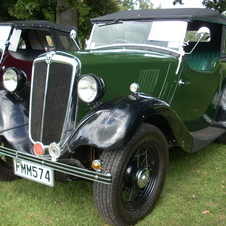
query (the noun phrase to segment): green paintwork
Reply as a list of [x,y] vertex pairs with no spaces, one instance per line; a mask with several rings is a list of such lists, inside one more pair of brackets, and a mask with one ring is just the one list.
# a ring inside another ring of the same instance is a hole
[[[132,83],[138,83],[140,87],[139,92],[161,99],[168,103],[181,119],[189,131],[196,131],[208,126],[214,117],[217,106],[217,103],[214,103],[215,98],[220,95],[222,87],[222,82],[223,76],[221,72],[222,64],[219,60],[215,59],[212,66],[207,70],[195,70],[190,67],[195,67],[191,62],[188,64],[184,55],[178,74],[176,72],[179,62],[178,57],[170,55],[153,52],[137,51],[128,51],[120,50],[109,51],[81,52],[76,54],[82,65],[81,74],[93,73],[103,78],[106,85],[106,92],[101,101],[105,102],[117,97],[130,94],[131,92],[129,88]],[[179,86],[179,80],[190,83],[187,85]],[[84,106],[88,112],[88,106],[81,103],[80,105]],[[79,117],[79,121],[84,113],[80,112]],[[196,61],[197,65],[200,62]]]
[[103,52],[99,52],[88,54],[83,54],[81,53],[78,57],[82,65],[81,74],[92,73],[97,75],[104,79],[107,88],[106,93],[103,98],[104,101],[108,100],[117,96],[126,95],[131,93],[130,89],[130,85],[134,82],[138,83],[140,86],[139,92],[143,92],[156,97],[160,97],[164,95],[162,92],[164,83],[167,75],[168,74],[174,75],[178,62],[177,58],[169,55],[165,55],[156,53],[144,52],[137,52],[135,51],[131,52],[125,51],[121,52],[120,50],[115,53]]
[[130,85],[135,82],[140,85],[139,92],[140,92],[165,100],[166,102],[170,102],[171,96],[176,87],[176,77],[175,73],[178,63],[178,58],[174,56],[170,55],[151,52],[139,51],[122,51],[121,50],[114,52],[103,52],[97,51],[94,53],[82,52],[77,55],[78,58],[81,62],[82,67],[81,71],[81,75],[89,73],[92,73],[97,75],[103,79],[106,85],[106,92],[101,101],[107,101],[117,97],[130,94]]
[[181,74],[180,78],[185,82],[189,82],[190,84],[183,86],[178,86],[172,102],[171,107],[175,110],[189,130],[190,131],[194,131],[199,130],[208,126],[214,118],[218,102],[216,104],[214,101],[217,97],[217,101],[219,101],[219,96],[221,93],[222,74],[220,73],[221,69],[221,64],[218,60],[213,68],[207,71],[196,71],[191,69],[187,64],[183,64],[181,68]]

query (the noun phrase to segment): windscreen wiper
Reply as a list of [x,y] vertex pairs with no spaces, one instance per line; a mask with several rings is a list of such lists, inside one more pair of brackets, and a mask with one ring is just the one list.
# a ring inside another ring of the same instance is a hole
[[111,25],[116,24],[122,24],[123,22],[118,18],[116,19],[115,19],[112,21],[106,22],[105,24],[99,25],[99,27]]

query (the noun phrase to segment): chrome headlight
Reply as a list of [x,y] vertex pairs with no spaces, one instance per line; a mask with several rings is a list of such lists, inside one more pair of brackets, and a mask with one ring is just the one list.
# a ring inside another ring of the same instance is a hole
[[90,103],[96,101],[102,97],[105,91],[105,85],[102,79],[99,77],[95,75],[91,74],[86,74],[81,77],[78,82],[78,86],[77,90],[79,98],[83,101],[87,103]]
[[22,70],[15,68],[8,68],[4,70],[3,79],[3,85],[6,90],[10,92],[14,92],[17,91],[23,87],[26,82],[26,75]]

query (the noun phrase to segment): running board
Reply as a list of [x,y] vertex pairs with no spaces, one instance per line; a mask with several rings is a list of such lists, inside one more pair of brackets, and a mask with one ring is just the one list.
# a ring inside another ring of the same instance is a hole
[[210,127],[212,126],[205,128],[201,130],[197,131],[191,133],[193,137],[192,153],[193,152],[197,151],[203,148],[209,144],[221,135],[225,133],[226,131],[226,130],[222,128]]

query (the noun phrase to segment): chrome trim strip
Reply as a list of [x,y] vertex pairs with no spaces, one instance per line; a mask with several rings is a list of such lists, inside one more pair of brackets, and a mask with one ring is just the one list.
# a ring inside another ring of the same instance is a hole
[[[68,119],[70,113],[69,108],[70,104],[71,105],[73,97],[72,99],[72,93],[73,89],[76,76],[79,76],[78,72],[81,67],[80,64],[81,66],[81,64],[78,58],[76,58],[77,61],[72,64],[73,68],[71,82],[70,88],[68,101],[67,106],[67,110],[65,115],[65,119]],[[76,99],[75,119],[76,120],[77,118],[77,112],[78,106],[77,108],[78,102],[78,96]],[[65,120],[63,127],[63,128],[62,132],[66,131],[66,121],[68,120]],[[61,141],[65,139],[62,139],[63,137],[63,132],[61,135],[61,139],[60,139]],[[75,123],[73,129],[74,129],[76,125]],[[76,123],[76,121],[74,122]]]
[[42,108],[42,112],[41,125],[40,138],[40,142],[44,141],[43,140],[43,135],[44,121],[45,109],[46,109],[45,105],[46,107],[46,100],[47,92],[48,84],[47,86],[49,79],[49,73],[50,67],[50,63],[48,63],[47,66],[47,72],[45,84],[44,98]]
[[32,65],[32,69],[31,84],[30,93],[29,108],[29,123],[28,132],[29,138],[33,144],[34,143],[36,142],[32,139],[31,134],[31,125],[30,127],[31,123],[31,118],[30,120],[31,116],[30,118],[31,111],[32,97],[31,93],[32,95],[33,91],[33,77],[34,73],[35,63],[36,60],[35,60]]
[[105,174],[96,172],[96,171],[89,170],[74,166],[58,162],[54,162],[48,159],[46,159],[28,154],[23,152],[21,152],[1,146],[0,147],[0,154],[6,155],[6,156],[19,159],[46,166],[56,171],[74,176],[85,179],[89,180],[106,184],[111,184],[112,182],[112,177],[110,173]]

